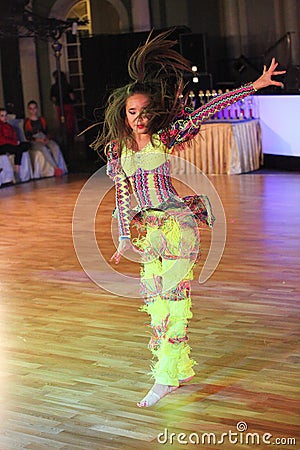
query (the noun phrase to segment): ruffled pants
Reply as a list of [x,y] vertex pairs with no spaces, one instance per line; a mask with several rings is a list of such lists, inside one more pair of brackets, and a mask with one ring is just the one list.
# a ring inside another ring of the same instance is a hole
[[143,251],[143,264],[141,272],[141,286],[144,303],[141,309],[150,315],[152,332],[149,347],[153,355],[152,372],[156,382],[166,385],[179,386],[179,381],[195,375],[193,368],[195,361],[190,356],[190,350],[188,334],[188,321],[192,318],[191,305],[191,289],[190,284],[193,277],[193,267],[197,258],[199,249],[199,233],[197,223],[193,215],[188,211],[174,208],[168,211],[148,210],[143,213],[143,224],[144,236],[137,239],[134,244]]

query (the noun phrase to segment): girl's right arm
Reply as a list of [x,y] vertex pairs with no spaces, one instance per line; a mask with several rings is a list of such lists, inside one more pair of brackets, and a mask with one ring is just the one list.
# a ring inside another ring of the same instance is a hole
[[136,253],[141,253],[131,244],[130,224],[131,220],[130,209],[130,186],[129,181],[121,166],[120,161],[115,144],[111,143],[108,148],[107,157],[108,155],[107,174],[115,183],[116,197],[116,211],[119,229],[119,244],[117,249],[110,260],[118,264],[122,255],[128,250],[132,250]]
[[116,144],[110,142],[108,149],[107,155],[108,159],[107,166],[107,174],[113,181],[115,185],[115,189],[116,195],[115,199],[116,201],[116,212],[118,221],[119,231],[119,239],[130,239],[130,197],[129,182],[122,168],[120,163],[120,159],[117,152]]

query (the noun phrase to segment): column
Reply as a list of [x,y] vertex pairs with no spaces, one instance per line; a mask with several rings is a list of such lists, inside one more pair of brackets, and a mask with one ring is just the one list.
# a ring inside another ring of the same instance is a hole
[[27,38],[20,38],[19,41],[20,63],[21,75],[22,79],[23,95],[25,114],[26,116],[26,110],[28,101],[35,100],[38,104],[41,109],[40,98],[39,81],[38,74],[37,61],[36,48],[34,38],[25,37]]
[[221,18],[221,22],[223,25],[222,33],[226,39],[227,43],[228,53],[229,58],[236,58],[240,56],[242,52],[240,33],[239,14],[238,4],[237,0],[223,0],[220,4],[221,9],[221,13],[223,17],[223,21]]
[[132,0],[131,3],[132,13],[133,31],[136,32],[143,31],[147,31],[151,29],[151,23],[150,14],[149,1],[147,0]]

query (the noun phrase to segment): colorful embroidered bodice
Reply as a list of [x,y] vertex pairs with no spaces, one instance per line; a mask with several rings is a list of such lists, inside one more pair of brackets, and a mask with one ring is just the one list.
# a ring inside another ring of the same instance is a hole
[[122,149],[121,163],[123,170],[131,185],[136,199],[140,208],[148,208],[152,206],[157,206],[171,197],[177,194],[171,182],[170,171],[170,163],[168,151],[163,143],[158,138],[155,134],[152,139],[153,143],[149,142],[141,151],[135,152],[126,148]]
[[[130,237],[131,204],[130,195],[130,186],[140,209],[157,207],[168,199],[174,198],[179,199],[178,195],[171,181],[169,156],[175,144],[182,144],[191,139],[199,132],[201,123],[220,110],[245,97],[254,93],[254,87],[250,84],[224,94],[219,95],[195,111],[183,110],[173,123],[167,134],[163,129],[152,137],[152,141],[147,144],[142,150],[135,152],[125,146],[123,148],[119,159],[115,141],[109,144],[108,153],[107,175],[114,181],[116,190],[116,205],[120,236]],[[171,143],[167,137],[171,135]]]

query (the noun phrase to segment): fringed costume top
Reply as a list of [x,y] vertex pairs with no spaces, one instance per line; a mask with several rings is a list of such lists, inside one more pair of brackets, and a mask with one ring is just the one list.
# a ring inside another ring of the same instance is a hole
[[161,130],[156,134],[152,136],[152,140],[141,150],[136,152],[123,145],[121,156],[119,159],[116,142],[110,142],[107,154],[108,158],[107,171],[108,176],[114,181],[116,189],[116,211],[118,220],[120,237],[130,237],[130,222],[133,217],[130,202],[130,185],[141,211],[152,207],[157,208],[168,200],[180,201],[177,193],[171,182],[169,157],[175,145],[183,146],[188,141],[195,137],[199,131],[201,124],[219,111],[255,92],[253,86],[250,82],[248,85],[220,95],[193,112],[184,108],[167,130]]

